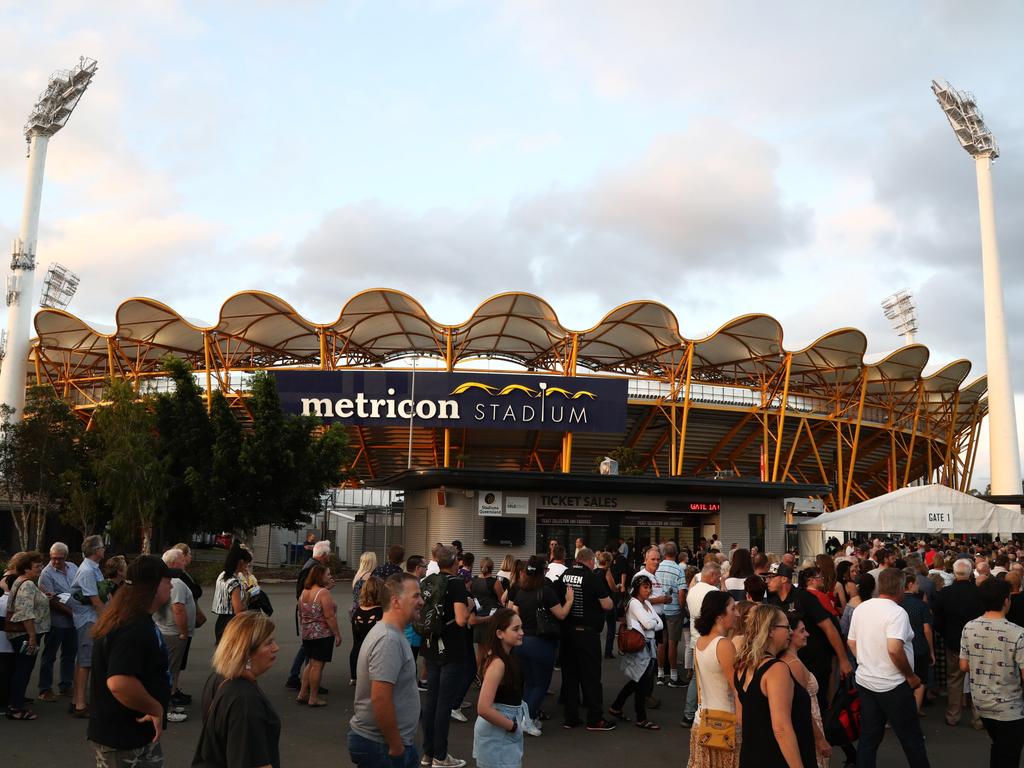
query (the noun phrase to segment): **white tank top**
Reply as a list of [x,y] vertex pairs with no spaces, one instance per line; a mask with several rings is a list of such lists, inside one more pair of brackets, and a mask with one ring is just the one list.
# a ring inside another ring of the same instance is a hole
[[735,712],[732,693],[721,666],[717,658],[717,644],[727,638],[720,636],[713,639],[704,650],[695,649],[695,663],[699,670],[699,676],[700,708],[723,710]]

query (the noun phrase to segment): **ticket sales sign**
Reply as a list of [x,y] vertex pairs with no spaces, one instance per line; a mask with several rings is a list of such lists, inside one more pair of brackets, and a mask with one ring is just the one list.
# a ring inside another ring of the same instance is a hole
[[427,427],[527,429],[584,432],[620,433],[626,430],[627,379],[558,377],[533,374],[500,374],[423,372],[393,371],[273,371],[282,407],[286,412],[319,417],[325,421],[372,426],[414,425]]

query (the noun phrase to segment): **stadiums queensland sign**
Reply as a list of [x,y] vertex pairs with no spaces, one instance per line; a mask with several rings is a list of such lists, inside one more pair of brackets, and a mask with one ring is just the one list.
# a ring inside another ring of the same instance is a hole
[[507,374],[416,372],[414,382],[412,371],[270,371],[275,378],[283,409],[287,412],[321,417],[326,421],[375,426],[404,425],[411,420],[417,426],[461,428],[509,428],[609,433],[624,432],[626,425],[627,380],[546,376],[529,373],[519,375]]

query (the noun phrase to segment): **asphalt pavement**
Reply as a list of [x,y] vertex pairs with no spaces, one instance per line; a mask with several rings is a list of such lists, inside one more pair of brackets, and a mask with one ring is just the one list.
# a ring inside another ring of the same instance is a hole
[[[294,703],[295,692],[283,686],[298,644],[291,612],[293,588],[287,583],[265,585],[276,609],[277,639],[282,649],[273,668],[259,680],[282,720],[281,755],[284,768],[300,765],[350,765],[345,740],[352,711],[353,690],[349,685],[348,657],[352,642],[349,627],[343,623],[343,643],[328,666],[324,685],[329,689],[326,708],[313,709]],[[563,729],[554,696],[549,696],[543,708],[551,715],[540,738],[526,737],[524,766],[537,766],[627,765],[639,760],[645,768],[682,768],[687,761],[689,732],[679,726],[686,690],[658,687],[654,690],[662,705],[648,715],[663,728],[660,732],[642,731],[630,723],[621,724],[614,732],[600,733]],[[34,703],[39,719],[30,723],[0,719],[0,741],[5,765],[74,768],[93,768],[94,763],[86,741],[86,722],[69,717],[66,698],[57,703]],[[200,731],[199,700],[213,647],[212,621],[198,631],[190,653],[189,669],[182,673],[181,687],[195,697],[189,721],[170,725],[162,740],[168,768],[190,765]],[[988,763],[989,742],[985,733],[972,730],[966,721],[954,729],[944,723],[941,705],[929,707],[922,721],[932,766],[970,766]],[[469,708],[467,723],[451,722],[449,751],[472,765],[472,733],[475,711]],[[615,661],[605,660],[603,670],[605,707],[609,705],[624,680]],[[877,761],[881,767],[906,765],[895,736],[888,731]],[[837,749],[831,765],[843,766],[842,752]],[[29,696],[37,695],[35,674],[29,688]],[[203,608],[208,610],[212,589],[203,597]],[[557,670],[551,688],[557,690],[559,679]]]

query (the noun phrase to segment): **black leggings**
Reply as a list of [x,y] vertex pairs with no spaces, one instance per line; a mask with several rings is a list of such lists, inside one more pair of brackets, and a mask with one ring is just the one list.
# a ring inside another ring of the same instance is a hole
[[637,722],[643,722],[647,720],[646,700],[653,690],[654,672],[656,664],[653,658],[639,681],[628,680],[616,697],[611,708],[621,713],[630,695],[634,695],[634,699]]

